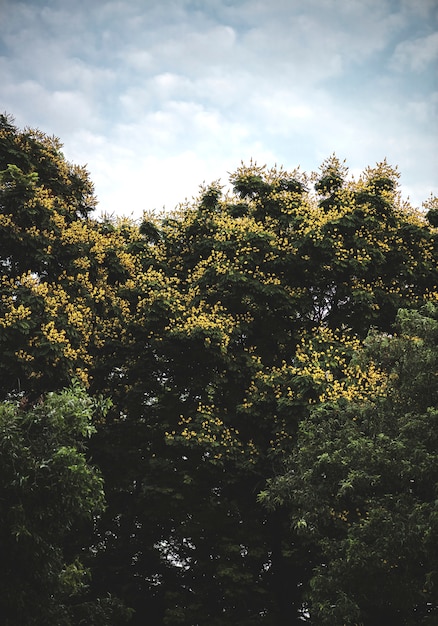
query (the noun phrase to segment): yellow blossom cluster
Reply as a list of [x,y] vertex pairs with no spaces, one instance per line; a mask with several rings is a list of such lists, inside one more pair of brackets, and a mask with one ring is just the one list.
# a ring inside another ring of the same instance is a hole
[[243,462],[255,464],[259,451],[251,439],[245,442],[241,439],[239,430],[225,423],[221,418],[217,416],[215,407],[200,403],[194,416],[180,416],[177,429],[165,433],[166,440],[170,444],[178,443],[198,448],[202,451],[205,458],[214,463],[223,462],[230,458],[239,459]]
[[278,417],[280,413],[293,415],[295,405],[311,404],[342,399],[358,401],[385,395],[387,380],[383,372],[374,364],[363,365],[355,361],[354,356],[359,350],[362,344],[358,338],[339,334],[324,326],[315,329],[310,333],[304,333],[296,348],[292,362],[283,362],[280,366],[267,368],[260,367],[254,377],[240,406],[241,410],[252,414],[271,410],[273,432],[277,435],[271,442],[272,447],[278,446],[285,439],[291,437],[286,423]]
[[0,228],[6,228],[14,227],[15,225],[11,214],[5,214],[0,212]]
[[213,305],[209,305],[205,302],[201,302],[200,305],[189,307],[183,310],[181,315],[172,321],[170,325],[165,329],[172,334],[185,335],[189,337],[201,337],[221,346],[221,348],[226,349],[229,343],[231,335],[235,328],[235,320],[219,302]]
[[40,206],[44,206],[48,211],[54,211],[55,199],[51,191],[42,185],[35,186],[35,188],[31,198],[27,199],[24,205],[27,209],[31,210]]
[[6,309],[0,317],[0,327],[5,328],[11,327],[17,322],[26,320],[30,318],[32,314],[31,309],[21,304],[16,305],[12,298],[2,296],[1,301],[1,308]]
[[76,220],[68,224],[61,232],[61,242],[64,244],[84,244],[89,242],[90,236],[90,229],[85,221]]
[[20,349],[15,352],[15,354],[16,358],[20,361],[27,362],[31,362],[33,361],[35,357],[31,354],[30,353],[25,351],[25,350]]
[[84,256],[85,257],[80,257],[76,258],[73,262],[73,264],[77,269],[81,271],[85,271],[89,270],[91,266],[91,262],[89,258]]

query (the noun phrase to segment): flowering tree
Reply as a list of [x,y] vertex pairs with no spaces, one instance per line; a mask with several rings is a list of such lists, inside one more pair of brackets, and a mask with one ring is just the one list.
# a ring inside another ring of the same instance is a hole
[[[427,214],[413,208],[400,197],[397,171],[383,161],[354,181],[344,164],[333,155],[313,175],[243,164],[231,177],[233,192],[225,195],[218,182],[202,189],[198,199],[165,215],[145,215],[141,224],[92,215],[95,200],[87,173],[65,161],[59,142],[33,130],[19,131],[7,116],[0,117],[0,397],[25,399],[31,404],[77,377],[94,396],[112,397],[112,410],[93,421],[97,430],[88,447],[105,480],[107,507],[96,519],[92,537],[76,535],[75,541],[95,548],[82,559],[93,574],[89,597],[117,596],[135,611],[130,623],[183,624],[289,624],[305,620],[309,602],[325,602],[324,594],[309,596],[323,547],[289,519],[301,512],[302,500],[291,497],[287,507],[262,507],[257,497],[261,491],[272,504],[275,498],[273,478],[284,475],[284,463],[300,452],[304,429],[332,406],[371,402],[376,389],[387,384],[386,370],[376,360],[356,359],[371,327],[391,334],[399,307],[415,310],[437,298],[436,201],[430,200]],[[304,488],[307,469],[304,458],[300,461]],[[344,513],[333,507],[336,524]],[[362,599],[348,596],[360,609]]]
[[62,154],[60,141],[33,130],[19,131],[8,117],[3,115],[0,119],[0,329],[0,398],[19,391],[36,395],[49,389],[59,389],[74,377],[87,385],[93,381],[99,367],[106,360],[98,383],[113,365],[111,354],[124,342],[136,297],[132,289],[135,280],[138,289],[141,285],[146,300],[150,282],[157,291],[157,272],[152,276],[141,272],[140,260],[135,251],[136,242],[142,239],[137,227],[122,219],[116,223],[92,218],[92,212],[96,203],[92,185],[85,170],[67,162]]
[[[365,396],[383,381],[379,368],[362,366],[353,359],[371,326],[389,332],[401,304],[416,308],[436,294],[436,233],[422,213],[402,201],[397,186],[398,173],[385,162],[365,171],[360,180],[349,180],[345,166],[332,156],[314,177],[244,165],[231,177],[235,193],[224,196],[218,182],[202,190],[198,201],[160,219],[151,217],[143,222],[143,263],[159,272],[173,288],[162,301],[165,326],[151,326],[147,315],[131,335],[140,338],[124,368],[126,418],[107,428],[101,463],[116,495],[104,521],[111,530],[111,538],[98,558],[101,570],[110,572],[105,583],[115,589],[130,579],[127,593],[139,616],[152,613],[157,623],[182,624],[204,623],[281,624],[306,617],[304,594],[320,549],[290,527],[289,512],[264,510],[256,500],[267,479],[283,471],[284,460],[295,450],[300,424],[319,403]],[[130,473],[121,476],[111,470],[120,455],[120,440],[125,443]]]

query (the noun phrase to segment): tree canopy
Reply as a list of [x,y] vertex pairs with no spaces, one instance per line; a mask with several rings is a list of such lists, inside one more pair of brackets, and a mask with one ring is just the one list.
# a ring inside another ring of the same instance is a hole
[[28,406],[26,399],[5,401],[0,404],[0,496],[2,504],[0,516],[0,531],[2,551],[0,612],[4,626],[20,624],[38,625],[50,623],[68,626],[81,623],[106,624],[109,617],[114,619],[120,608],[108,598],[89,598],[86,594],[88,573],[81,559],[81,553],[87,546],[77,546],[69,540],[72,529],[88,521],[91,529],[93,517],[101,513],[104,507],[103,480],[98,470],[87,461],[85,442],[96,429],[92,424],[93,415],[103,415],[107,408],[105,403],[93,401],[77,383],[70,388],[58,393],[52,392],[33,406]]
[[294,528],[315,547],[316,560],[307,594],[310,613],[317,624],[432,624],[436,622],[438,593],[437,588],[437,512],[438,458],[437,448],[438,350],[438,307],[430,304],[418,311],[400,310],[397,319],[397,336],[371,332],[352,362],[362,368],[377,368],[379,383],[365,393],[355,390],[346,397],[325,399],[300,423],[297,444],[289,458],[287,472],[271,480],[260,497],[268,506],[288,508]]
[[[32,130],[19,131],[9,116],[0,116],[0,394],[12,425],[17,414],[36,424],[40,410],[75,378],[86,388],[91,403],[104,396],[112,407],[91,417],[94,433],[81,455],[84,471],[104,481],[105,505],[96,495],[96,509],[86,509],[94,523],[74,525],[57,542],[81,553],[80,564],[91,574],[86,593],[96,624],[116,622],[195,625],[252,624],[432,624],[436,614],[436,417],[437,200],[430,199],[423,210],[413,208],[399,193],[397,170],[384,161],[355,178],[334,154],[314,174],[242,164],[229,179],[234,189],[226,194],[218,181],[202,188],[198,198],[166,214],[146,213],[141,221],[95,216],[93,188],[86,171],[65,161],[59,141]],[[77,486],[88,503],[86,483]],[[66,498],[72,488],[66,478]]]

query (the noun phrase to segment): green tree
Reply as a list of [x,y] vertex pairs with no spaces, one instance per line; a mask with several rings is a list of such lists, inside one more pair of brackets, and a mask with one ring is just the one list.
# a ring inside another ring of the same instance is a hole
[[400,310],[397,320],[397,336],[372,332],[354,359],[362,369],[377,368],[380,372],[380,385],[371,386],[365,394],[354,391],[349,397],[323,402],[301,422],[297,444],[289,460],[289,472],[271,481],[261,498],[272,506],[282,506],[290,510],[293,522],[303,538],[313,544],[318,555],[307,592],[312,624],[331,625],[345,624],[370,626],[435,624],[438,613],[438,515],[437,502],[438,470],[438,380],[438,307],[431,304],[418,311]]
[[101,513],[104,507],[103,481],[99,473],[87,460],[86,441],[95,430],[92,424],[93,414],[106,412],[105,404],[96,405],[79,385],[58,393],[51,393],[33,405],[28,405],[26,399],[5,401],[0,404],[0,498],[2,503],[0,517],[0,532],[2,552],[0,571],[2,592],[0,600],[0,612],[5,626],[20,624],[40,626],[44,624],[74,625],[85,621],[90,624],[114,624],[118,619],[110,598],[92,602],[87,596],[88,573],[82,562],[81,545],[75,550],[69,540],[75,527],[85,523],[91,525],[94,516]]

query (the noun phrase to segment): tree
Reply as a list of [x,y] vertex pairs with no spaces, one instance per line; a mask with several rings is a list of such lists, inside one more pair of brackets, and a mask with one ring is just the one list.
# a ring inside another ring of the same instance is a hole
[[127,220],[93,219],[92,212],[96,203],[91,182],[85,169],[68,163],[62,154],[60,141],[35,130],[19,131],[7,115],[0,117],[0,304],[0,397],[5,398],[11,393],[22,391],[35,397],[48,390],[60,389],[75,376],[88,386],[97,377],[95,386],[103,385],[102,379],[115,367],[113,353],[120,347],[136,301],[131,292],[136,279],[147,292],[148,275],[140,274],[141,265],[136,255],[136,242],[143,239],[137,228]]
[[51,393],[33,405],[29,405],[24,397],[15,401],[5,401],[0,404],[0,497],[2,503],[0,517],[0,532],[2,549],[0,610],[3,624],[7,626],[18,624],[41,626],[48,623],[73,626],[84,620],[91,624],[112,624],[118,621],[116,606],[110,599],[90,600],[87,596],[88,573],[82,564],[81,546],[75,550],[69,540],[77,524],[91,524],[94,516],[100,514],[104,507],[103,481],[99,472],[88,462],[85,442],[95,431],[91,421],[96,413],[103,414],[106,410],[105,404],[98,405],[76,384],[70,388],[58,393]]
[[[36,130],[19,131],[9,116],[0,116],[0,321],[1,378],[0,398],[10,400],[18,397],[30,406],[44,398],[47,391],[60,390],[75,377],[87,386],[94,382],[97,397],[115,366],[112,356],[120,345],[131,314],[130,288],[136,257],[128,250],[135,247],[135,238],[142,238],[128,220],[111,221],[94,219],[90,216],[96,204],[91,183],[85,170],[67,162],[61,152],[61,143],[55,138],[50,138]],[[87,556],[87,550],[93,543],[93,525],[71,529],[67,540],[76,555],[84,550],[83,561]],[[113,623],[117,618],[115,612],[98,599],[94,604],[96,624]],[[50,559],[49,549],[42,557]],[[77,570],[78,588],[81,575]],[[28,596],[34,579],[29,584]]]
[[199,198],[168,215],[145,215],[141,224],[93,215],[94,198],[87,172],[65,162],[59,142],[34,130],[19,131],[5,115],[0,120],[0,366],[0,398],[25,397],[30,405],[78,377],[94,397],[112,397],[112,410],[94,421],[97,431],[88,448],[105,481],[107,507],[91,528],[74,531],[68,541],[72,553],[82,545],[84,565],[93,573],[87,597],[98,599],[112,593],[135,611],[130,624],[143,624],[145,617],[157,624],[292,624],[306,619],[305,591],[319,562],[321,546],[290,525],[290,510],[262,508],[256,497],[268,480],[284,473],[284,459],[295,455],[300,427],[319,406],[361,397],[383,383],[384,367],[362,367],[353,360],[371,327],[391,334],[398,308],[417,309],[437,292],[435,201],[429,201],[427,217],[400,199],[397,171],[384,162],[366,170],[358,180],[349,179],[347,167],[333,156],[313,175],[243,164],[230,178],[235,191],[225,195],[218,181],[201,190]]
[[364,371],[380,371],[381,384],[352,390],[348,398],[344,395],[322,403],[301,422],[297,444],[289,460],[288,473],[271,481],[261,499],[273,506],[283,505],[290,509],[293,522],[304,538],[315,546],[318,555],[307,592],[312,624],[330,625],[347,624],[410,626],[436,623],[438,611],[437,531],[438,440],[437,383],[438,349],[438,307],[432,303],[420,310],[400,310],[397,319],[398,334],[394,336],[372,332],[353,361]]
[[[330,393],[333,398],[377,381],[349,363],[372,325],[389,332],[401,303],[416,307],[436,289],[436,233],[420,212],[402,202],[397,191],[397,173],[385,163],[367,171],[359,181],[349,181],[341,164],[332,157],[317,178],[317,193],[310,192],[311,178],[296,172],[242,166],[232,177],[236,193],[224,197],[218,182],[202,190],[199,199],[160,220],[149,218],[139,227],[144,238],[141,257],[149,272],[158,272],[165,296],[152,302],[162,305],[162,326],[142,311],[129,327],[133,345],[126,348],[117,403],[120,411],[95,440],[95,453],[113,497],[99,532],[108,537],[96,559],[102,584],[124,597],[137,611],[132,623],[140,623],[147,613],[159,624],[268,624],[299,623],[305,616],[304,595],[319,549],[290,526],[288,512],[262,510],[256,499],[266,480],[281,472],[284,458],[294,450],[300,422]],[[118,459],[124,458],[125,474],[113,472]],[[325,181],[327,169],[335,182]]]

